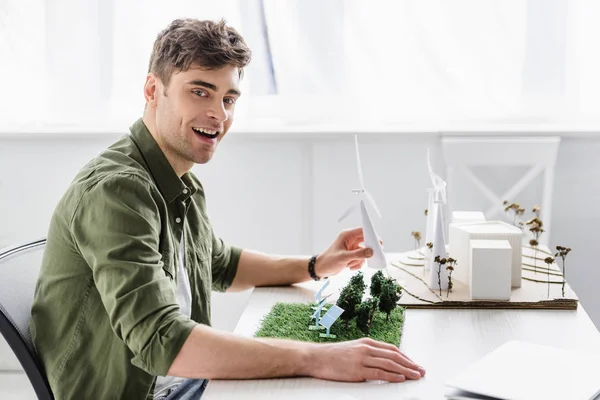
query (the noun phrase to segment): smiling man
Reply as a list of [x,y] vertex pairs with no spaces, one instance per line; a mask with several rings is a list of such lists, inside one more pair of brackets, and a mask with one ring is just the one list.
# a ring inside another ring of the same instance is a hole
[[51,220],[44,257],[32,309],[31,333],[56,399],[168,399],[199,398],[209,378],[240,379],[292,376],[304,376],[343,381],[384,380],[396,382],[423,377],[425,371],[393,346],[367,339],[337,344],[315,344],[285,340],[248,338],[210,328],[210,291],[241,290],[256,286],[285,285],[334,275],[346,268],[357,269],[373,252],[362,247],[362,230],[344,230],[322,254],[308,258],[281,258],[229,245],[215,234],[207,216],[203,185],[190,171],[194,165],[209,162],[231,126],[240,92],[239,83],[251,54],[241,36],[222,21],[174,20],[156,39],[144,88],[146,103],[142,117],[131,126],[130,132],[84,166],[59,202]]

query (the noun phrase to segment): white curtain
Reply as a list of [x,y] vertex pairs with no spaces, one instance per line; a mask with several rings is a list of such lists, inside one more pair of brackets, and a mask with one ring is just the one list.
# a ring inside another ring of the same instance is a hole
[[568,61],[567,88],[569,109],[583,123],[597,124],[600,117],[600,50],[598,44],[598,38],[600,38],[600,2],[596,0],[575,0],[569,3],[568,41],[569,45],[567,52]]
[[0,78],[2,82],[0,94],[0,129],[8,129],[18,124],[25,124],[45,119],[46,115],[45,42],[45,0],[0,0]]
[[173,19],[181,16],[208,19],[224,18],[243,34],[254,54],[243,83],[243,96],[237,107],[238,129],[270,123],[289,126],[354,127],[365,130],[383,126],[408,126],[433,128],[472,123],[492,126],[498,123],[600,123],[600,59],[595,40],[600,36],[600,3],[596,0],[239,0],[86,0],[0,0],[0,75],[5,83],[0,99],[0,128],[74,125],[87,130],[111,125],[121,129],[140,115],[143,108],[142,89],[154,38]]

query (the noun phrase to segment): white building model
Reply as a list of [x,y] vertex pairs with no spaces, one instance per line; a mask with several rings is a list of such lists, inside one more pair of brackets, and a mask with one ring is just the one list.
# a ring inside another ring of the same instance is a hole
[[[452,222],[449,227],[449,255],[458,261],[452,276],[454,281],[459,281],[469,286],[470,293],[473,300],[510,300],[511,289],[521,287],[522,272],[522,242],[523,232],[517,227],[501,221],[481,221],[479,222]],[[452,216],[453,221],[481,219],[479,214],[462,212]]]

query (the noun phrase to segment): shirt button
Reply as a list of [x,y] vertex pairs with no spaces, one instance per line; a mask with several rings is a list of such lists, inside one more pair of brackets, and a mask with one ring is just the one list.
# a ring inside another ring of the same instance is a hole
[[178,217],[175,219],[176,223],[181,223],[181,218]]
[[186,190],[185,188],[183,191],[183,194],[187,194],[188,192],[187,188]]

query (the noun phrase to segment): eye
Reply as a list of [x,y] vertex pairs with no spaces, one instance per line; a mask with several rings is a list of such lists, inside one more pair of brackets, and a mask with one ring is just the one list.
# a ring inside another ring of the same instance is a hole
[[208,95],[206,91],[196,89],[192,91],[194,94],[200,97],[207,97]]
[[226,98],[225,97],[224,102],[231,105],[235,104],[236,100],[233,98],[228,97],[230,98]]

